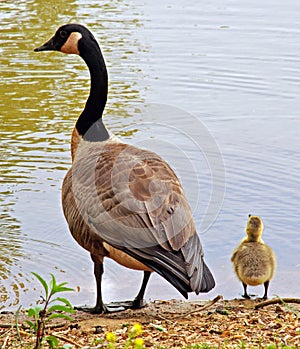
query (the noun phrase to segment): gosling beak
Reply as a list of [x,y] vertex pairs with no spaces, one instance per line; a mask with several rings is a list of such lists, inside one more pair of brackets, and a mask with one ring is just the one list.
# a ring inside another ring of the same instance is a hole
[[54,45],[54,39],[53,37],[50,39],[45,43],[39,47],[35,48],[34,50],[35,52],[46,51],[55,51],[57,50]]

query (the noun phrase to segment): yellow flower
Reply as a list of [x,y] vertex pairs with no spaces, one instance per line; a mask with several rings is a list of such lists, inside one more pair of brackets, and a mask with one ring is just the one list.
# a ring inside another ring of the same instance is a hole
[[142,326],[140,324],[136,323],[135,323],[132,328],[131,331],[132,332],[134,333],[134,336],[140,336],[143,332]]
[[136,349],[141,348],[143,347],[144,341],[142,338],[136,338],[134,341],[134,345]]
[[108,332],[106,335],[106,340],[109,342],[116,342],[116,338],[117,339],[115,334],[112,332]]

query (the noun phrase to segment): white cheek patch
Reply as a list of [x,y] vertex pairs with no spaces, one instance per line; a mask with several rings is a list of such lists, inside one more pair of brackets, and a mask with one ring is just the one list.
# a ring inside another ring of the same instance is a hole
[[67,54],[77,54],[79,55],[80,53],[78,49],[78,41],[82,38],[82,34],[78,32],[72,32],[69,37],[65,43],[61,48],[60,51]]

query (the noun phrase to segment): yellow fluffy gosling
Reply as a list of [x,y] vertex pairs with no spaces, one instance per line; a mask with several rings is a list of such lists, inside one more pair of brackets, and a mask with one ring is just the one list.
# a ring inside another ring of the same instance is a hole
[[246,230],[247,237],[244,238],[233,252],[231,259],[236,275],[243,285],[244,293],[243,297],[249,299],[250,297],[247,292],[247,285],[254,286],[264,284],[265,291],[263,299],[267,299],[267,295],[269,283],[274,274],[276,261],[275,256],[271,248],[265,244],[261,238],[263,230],[263,223],[260,217],[249,215]]

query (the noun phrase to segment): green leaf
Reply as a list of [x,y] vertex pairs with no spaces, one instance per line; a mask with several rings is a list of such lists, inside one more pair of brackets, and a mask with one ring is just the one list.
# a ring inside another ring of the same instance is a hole
[[73,308],[73,307],[69,300],[65,298],[59,297],[56,298],[52,301],[50,302],[59,301],[63,303],[70,308],[74,309]]
[[50,285],[51,289],[52,293],[51,291],[52,294],[56,292],[53,291],[56,289],[56,280],[53,274],[51,272],[51,278]]
[[45,297],[47,300],[48,296],[48,286],[46,281],[38,274],[34,272],[31,273],[40,281],[40,282],[43,286],[44,288],[46,297]]
[[51,313],[57,311],[71,313],[75,312],[73,310],[73,308],[70,308],[63,305],[57,304],[56,304],[52,306],[46,311],[49,313]]
[[59,292],[63,292],[74,291],[74,289],[66,287],[61,287],[57,286],[56,288],[52,290],[52,294],[59,293]]
[[35,316],[36,314],[35,309],[33,308],[29,308],[28,311],[28,316]]
[[51,289],[51,293],[52,295],[59,292],[74,291],[74,289],[67,287],[63,287],[68,283],[66,282],[62,282],[64,283],[57,284],[56,280],[53,274],[51,274],[52,280],[50,282]]
[[71,321],[72,319],[72,318],[64,314],[52,313],[54,314],[51,314],[48,318],[48,320],[56,318],[61,318]]
[[26,322],[30,327],[32,329],[35,331],[36,331],[37,325],[29,320],[26,320]]
[[58,339],[54,336],[50,335],[46,337],[45,338],[45,339],[49,345],[51,349],[52,348],[57,348],[59,344]]
[[39,318],[40,314],[40,311],[44,308],[41,306],[36,306],[33,308],[29,308],[28,311],[28,316],[34,316],[36,320]]
[[151,323],[150,322],[150,326],[158,330],[158,331],[165,332],[167,331],[164,327]]

